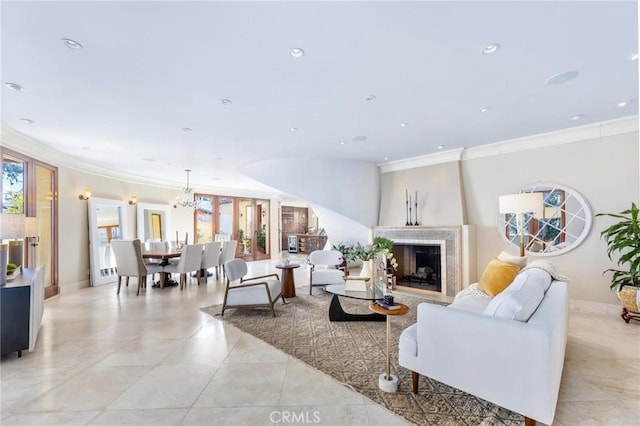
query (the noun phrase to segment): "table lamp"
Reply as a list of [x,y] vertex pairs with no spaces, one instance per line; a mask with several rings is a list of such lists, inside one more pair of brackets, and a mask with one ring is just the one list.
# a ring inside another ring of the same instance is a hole
[[526,193],[521,191],[520,193],[501,196],[499,198],[499,210],[500,214],[517,214],[517,221],[519,226],[520,242],[520,257],[524,257],[525,253],[524,217],[524,213],[539,213],[543,212],[543,198],[541,192],[536,192]]
[[[0,241],[10,239],[16,240],[20,238],[24,238],[24,215],[20,214],[16,214],[0,213]],[[6,284],[7,274],[7,264],[11,258],[13,261],[19,251],[19,258],[18,263],[22,265],[22,244],[11,244],[12,257],[10,256],[9,249],[9,244],[3,243],[0,246],[0,284],[2,285]]]

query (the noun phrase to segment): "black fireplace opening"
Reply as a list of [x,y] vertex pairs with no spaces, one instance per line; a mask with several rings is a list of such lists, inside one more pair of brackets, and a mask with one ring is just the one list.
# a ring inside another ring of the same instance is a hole
[[441,249],[440,245],[426,245],[394,244],[393,249],[393,253],[398,262],[398,268],[396,272],[396,285],[439,292],[442,290]]

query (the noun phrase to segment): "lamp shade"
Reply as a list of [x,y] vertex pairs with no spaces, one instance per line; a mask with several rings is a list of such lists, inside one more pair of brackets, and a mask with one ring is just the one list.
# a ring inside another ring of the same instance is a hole
[[543,213],[543,200],[542,193],[538,192],[534,192],[530,193],[522,193],[499,196],[499,211],[501,214],[514,213]]
[[38,222],[36,217],[26,217],[25,220],[25,229],[24,236],[27,237],[36,237],[39,235],[38,232]]
[[25,237],[25,216],[21,214],[0,213],[0,239],[21,239]]

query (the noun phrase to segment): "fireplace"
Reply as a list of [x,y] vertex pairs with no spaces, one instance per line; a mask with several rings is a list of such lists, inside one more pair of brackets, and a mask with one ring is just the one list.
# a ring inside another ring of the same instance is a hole
[[471,249],[475,247],[475,235],[473,227],[466,225],[445,227],[407,226],[403,227],[376,227],[373,235],[390,239],[394,243],[393,252],[398,262],[398,271],[396,271],[396,283],[402,286],[423,290],[427,292],[437,292],[442,295],[451,298],[463,288],[475,281],[476,261]]
[[408,244],[394,244],[393,249],[393,253],[398,263],[398,268],[396,272],[396,279],[397,285],[431,291],[442,292],[442,285],[443,271],[446,271],[446,267],[443,267],[441,254],[442,246],[439,244],[420,245]]

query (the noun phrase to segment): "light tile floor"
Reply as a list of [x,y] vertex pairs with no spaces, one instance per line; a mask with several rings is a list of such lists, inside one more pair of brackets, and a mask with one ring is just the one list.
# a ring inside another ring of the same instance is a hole
[[[402,425],[404,421],[320,372],[256,339],[200,311],[201,307],[222,303],[223,282],[212,277],[205,286],[192,282],[184,292],[176,288],[148,289],[136,298],[134,283],[117,295],[113,284],[95,288],[87,288],[48,300],[36,350],[18,359],[15,354],[4,356],[0,365],[2,425],[261,425],[303,423],[326,425]],[[572,309],[567,353],[556,418],[557,425],[621,425],[638,424],[640,420],[640,323],[626,324],[617,317]],[[250,274],[276,272],[273,261],[250,262]],[[307,292],[307,269],[304,265],[294,272],[298,291]]]

